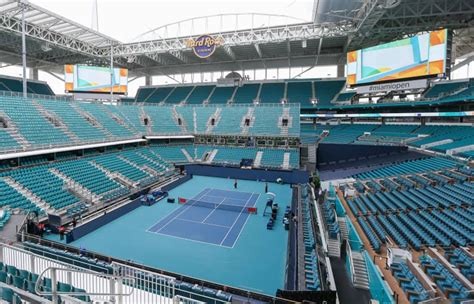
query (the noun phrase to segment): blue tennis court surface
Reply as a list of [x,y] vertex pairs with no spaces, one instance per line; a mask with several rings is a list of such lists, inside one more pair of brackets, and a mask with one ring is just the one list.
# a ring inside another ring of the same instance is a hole
[[[206,188],[179,208],[170,213],[170,214],[148,229],[149,232],[158,233],[169,236],[227,247],[233,247],[239,236],[250,214],[244,210],[249,207],[255,207],[259,194],[253,193]],[[215,208],[201,206],[199,202],[211,203]]]
[[[169,191],[169,196],[175,198],[181,197],[189,199],[196,198],[208,201],[225,199],[227,204],[245,205],[244,201],[250,197],[248,204],[256,207],[259,212],[255,215],[243,215],[248,218],[243,224],[237,223],[232,227],[231,220],[236,218],[240,212],[230,211],[224,217],[221,209],[214,210],[202,207],[192,207],[191,211],[178,215],[181,211],[185,211],[187,205],[168,203],[163,200],[151,206],[142,206],[74,241],[70,245],[77,247],[169,271],[226,285],[255,291],[274,296],[278,288],[284,288],[288,238],[288,233],[281,222],[284,212],[280,212],[273,231],[265,229],[269,218],[263,214],[267,198],[265,191],[265,183],[247,180],[238,180],[238,189],[233,188],[233,179],[199,176],[195,175],[192,179]],[[275,201],[283,208],[291,203],[292,191],[291,186],[269,183],[269,191],[276,195]],[[151,229],[162,230],[150,233]],[[58,240],[60,236],[54,235],[54,239]],[[171,224],[163,228],[167,221]]]

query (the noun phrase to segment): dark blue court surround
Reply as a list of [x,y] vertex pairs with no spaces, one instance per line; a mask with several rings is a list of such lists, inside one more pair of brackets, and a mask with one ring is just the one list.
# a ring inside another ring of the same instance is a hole
[[216,204],[220,204],[241,207],[254,207],[260,194],[207,188],[191,199],[186,204],[175,210],[146,231],[184,239],[226,247],[232,248],[236,242],[247,220],[250,215],[245,212],[241,212],[219,209],[215,209],[193,205],[193,201],[202,201]]

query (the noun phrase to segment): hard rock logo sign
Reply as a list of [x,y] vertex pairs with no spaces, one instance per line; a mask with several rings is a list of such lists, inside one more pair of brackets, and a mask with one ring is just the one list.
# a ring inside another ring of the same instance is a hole
[[223,39],[219,37],[218,38],[214,38],[208,35],[203,35],[195,39],[190,39],[186,41],[186,46],[193,49],[196,56],[200,58],[207,58],[211,56],[215,51],[218,46],[223,44]]

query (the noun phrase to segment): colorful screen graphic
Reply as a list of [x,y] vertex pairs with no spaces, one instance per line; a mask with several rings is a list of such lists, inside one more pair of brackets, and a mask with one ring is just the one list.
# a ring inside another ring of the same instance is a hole
[[444,74],[446,69],[447,37],[447,30],[443,30],[435,31],[396,41],[372,47],[350,52],[347,55],[347,83],[350,85],[366,84],[375,82],[394,81],[432,75]]
[[103,67],[79,65],[65,65],[65,80],[66,92],[84,92],[105,93],[109,93],[111,89],[111,85],[113,85],[113,93],[124,94],[127,92],[128,76],[128,69],[114,68],[112,80],[111,79],[111,70],[107,67]]

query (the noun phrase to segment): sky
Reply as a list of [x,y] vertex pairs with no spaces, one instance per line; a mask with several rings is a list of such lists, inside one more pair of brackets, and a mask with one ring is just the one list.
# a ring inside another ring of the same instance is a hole
[[[186,0],[97,0],[98,22],[99,31],[122,42],[130,42],[136,40],[141,34],[161,26],[194,17],[207,16],[218,14],[241,13],[250,13],[286,15],[296,19],[259,17],[255,17],[253,21],[255,27],[270,23],[271,25],[304,21],[311,21],[314,0],[202,0],[198,1]],[[92,27],[94,0],[29,0],[33,3],[88,27]],[[48,82],[56,94],[64,94],[64,83],[49,74],[40,71],[39,79]],[[336,77],[336,67],[318,67],[301,76],[305,77]],[[453,74],[453,78],[464,78],[469,75],[474,75],[474,63]],[[0,74],[21,77],[22,71],[20,67],[0,68]],[[129,95],[134,96],[139,86],[144,85],[144,79],[140,78],[129,83]],[[242,17],[238,21],[238,28],[249,28],[253,25],[251,19]],[[207,31],[220,27],[220,19],[214,17],[208,24]],[[161,77],[153,77],[153,84],[160,84],[173,83],[169,78]],[[206,33],[204,22],[197,22],[193,24],[199,33]],[[231,29],[237,26],[234,18],[227,18],[224,23]],[[289,74],[288,69],[280,69],[278,76],[282,78],[288,78]],[[177,36],[177,26],[170,26],[168,36]],[[277,77],[277,70],[270,70],[266,76],[271,79]],[[303,68],[293,68],[290,75],[295,75],[303,71]],[[256,74],[257,79],[263,78],[263,70]],[[212,75],[206,74],[203,80],[210,80]],[[189,29],[184,26],[180,29],[182,34]],[[213,76],[214,80],[219,77],[220,73]],[[189,75],[185,82],[191,82]],[[201,80],[194,77],[194,81]]]
[[[311,20],[313,0],[202,0],[198,1],[188,0],[98,0],[99,31],[123,42],[128,42],[140,34],[153,29],[159,26],[194,17],[231,13],[258,13],[287,15],[307,21]],[[31,2],[89,27],[92,25],[93,0],[30,0]]]

